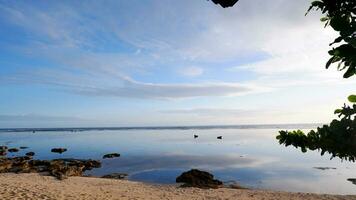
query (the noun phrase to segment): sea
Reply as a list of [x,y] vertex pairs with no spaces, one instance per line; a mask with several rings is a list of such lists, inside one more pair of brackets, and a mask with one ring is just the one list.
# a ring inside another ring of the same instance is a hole
[[[30,151],[36,152],[34,159],[74,158],[81,159],[96,159],[102,161],[102,167],[85,172],[87,175],[99,177],[111,173],[127,173],[130,180],[155,184],[175,184],[175,179],[183,172],[192,169],[198,169],[210,172],[218,179],[228,184],[235,183],[247,188],[296,192],[304,192],[338,194],[356,194],[356,185],[347,179],[356,178],[356,163],[334,158],[327,154],[321,156],[319,151],[309,151],[302,153],[300,149],[291,146],[287,147],[279,144],[276,138],[280,130],[293,130],[300,129],[306,132],[322,124],[268,124],[270,125],[186,126],[140,127],[102,127],[60,128],[12,128],[0,129],[0,145],[18,148],[22,146],[29,147],[16,153],[8,153],[9,157],[20,156]],[[109,153],[120,153],[121,157],[110,159],[102,159],[103,155]],[[69,149],[62,154],[51,153],[51,149],[60,147]],[[219,135],[223,139],[218,139]]]

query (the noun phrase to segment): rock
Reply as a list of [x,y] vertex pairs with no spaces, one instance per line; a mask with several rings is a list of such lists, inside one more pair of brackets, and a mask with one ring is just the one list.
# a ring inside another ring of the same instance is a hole
[[116,179],[123,179],[127,178],[128,174],[124,173],[114,173],[106,175],[105,175],[100,178]]
[[101,166],[101,162],[96,160],[90,160],[92,159],[87,160],[81,159],[72,159],[68,158],[70,159],[55,159],[52,161],[57,162],[62,162],[63,164],[70,165],[84,166],[84,170],[90,170],[94,168],[100,168]]
[[240,186],[242,185],[236,184],[231,184],[227,186],[229,187],[227,188],[236,189],[247,189],[247,188]]
[[7,146],[0,146],[0,151],[5,151],[9,148]]
[[356,185],[356,178],[350,178],[346,180],[349,181],[353,184]]
[[12,158],[13,161],[18,162],[27,161],[31,160],[31,157],[29,156],[18,156],[20,157],[16,157]]
[[18,152],[20,150],[16,148],[11,148],[7,150],[9,151],[8,152],[14,153],[12,152]]
[[33,169],[32,171],[30,164],[26,160],[22,160],[22,161],[13,162],[11,169],[10,168],[9,172],[18,173],[27,173],[35,171]]
[[7,155],[7,151],[5,150],[0,150],[0,156],[6,156]]
[[85,166],[84,170],[90,170],[94,168],[100,168],[101,166],[101,162],[100,162],[96,160],[86,160],[84,164],[85,164]]
[[225,187],[225,188],[238,189],[249,189],[247,188],[242,186],[235,181],[228,181],[223,183]]
[[26,149],[30,147],[22,146],[18,148],[22,149]]
[[215,177],[211,174],[207,172],[198,170],[196,169],[192,169],[192,170],[185,172],[184,172],[179,176],[176,178],[176,182],[179,183],[184,183],[183,187],[189,187],[208,188],[218,188],[222,186],[224,184],[220,181],[213,178]]
[[84,171],[89,170],[93,168],[97,168],[101,167],[101,163],[99,161],[93,160],[88,160],[68,159],[57,159],[51,161],[49,169],[51,175],[52,175],[56,177],[61,180],[65,179],[70,176],[82,176]]
[[82,176],[83,171],[85,166],[83,164],[79,163],[74,164],[72,163],[66,163],[65,161],[61,160],[52,160],[49,167],[49,171],[52,176],[54,176],[60,180],[66,179],[67,177],[72,176]]
[[49,166],[50,165],[50,161],[44,160],[30,160],[29,163],[33,166]]
[[103,156],[103,159],[110,158],[120,157],[120,154],[118,153],[109,153],[111,154],[107,154]]
[[28,152],[24,155],[29,156],[34,156],[36,154],[33,152]]
[[41,172],[48,172],[50,164],[50,161],[44,160],[30,160],[29,163],[32,167],[33,168],[37,171],[36,172],[40,173]]
[[198,135],[194,135],[194,138],[198,138]]
[[0,173],[8,172],[9,168],[10,170],[12,166],[12,162],[9,160],[5,158],[6,159],[0,159]]
[[218,136],[217,139],[222,139],[222,136]]
[[314,169],[325,170],[335,170],[338,168],[332,167],[313,167]]
[[66,178],[70,176],[82,176],[84,171],[94,169],[92,168],[97,168],[101,167],[101,163],[99,161],[93,160],[68,159],[43,160],[32,160],[32,156],[20,156],[22,157],[6,158],[0,158],[0,173],[8,172],[21,173],[38,172],[38,173],[42,172],[46,172],[50,175],[54,176],[61,180]]
[[58,153],[62,154],[62,153],[67,151],[67,149],[65,148],[53,148],[52,147],[51,152],[56,153]]

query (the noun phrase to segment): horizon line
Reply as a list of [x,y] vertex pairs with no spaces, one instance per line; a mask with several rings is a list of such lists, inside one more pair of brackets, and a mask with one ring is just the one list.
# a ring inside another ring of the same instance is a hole
[[178,125],[156,126],[104,126],[82,127],[62,127],[32,128],[24,127],[26,128],[0,128],[0,132],[34,132],[38,131],[41,132],[70,131],[74,132],[79,131],[102,130],[100,131],[107,130],[162,130],[166,130],[183,129],[187,130],[192,129],[237,129],[260,128],[280,128],[277,126],[285,126],[283,127],[289,126],[293,127],[298,126],[319,126],[325,123],[284,123],[282,124],[241,124],[219,125]]

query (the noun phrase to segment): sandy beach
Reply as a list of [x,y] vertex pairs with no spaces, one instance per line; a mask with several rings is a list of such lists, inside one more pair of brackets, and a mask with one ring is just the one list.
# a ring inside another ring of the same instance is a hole
[[0,199],[6,200],[21,199],[87,199],[118,199],[122,200],[129,199],[182,199],[186,200],[191,199],[229,199],[252,200],[277,200],[275,199],[288,200],[356,200],[356,196],[320,195],[316,194],[294,193],[269,191],[253,190],[229,189],[222,188],[218,189],[179,188],[175,185],[154,185],[135,182],[124,180],[115,180],[98,178],[84,177],[71,177],[65,180],[60,181],[51,176],[43,176],[36,174],[18,174],[6,173],[0,175]]

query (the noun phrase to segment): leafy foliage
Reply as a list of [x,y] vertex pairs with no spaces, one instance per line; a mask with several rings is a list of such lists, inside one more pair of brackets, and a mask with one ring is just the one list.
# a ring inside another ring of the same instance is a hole
[[212,0],[215,4],[219,4],[224,8],[235,6],[233,5],[239,0]]
[[280,135],[277,136],[279,143],[287,146],[291,145],[297,148],[300,147],[303,153],[309,150],[317,150],[321,151],[321,155],[324,155],[326,152],[331,154],[333,156],[331,158],[335,157],[339,157],[343,160],[347,160],[355,162],[356,156],[356,105],[354,100],[355,94],[348,97],[354,105],[345,105],[340,109],[335,110],[335,114],[338,114],[339,120],[333,120],[329,125],[325,125],[316,129],[316,131],[312,130],[307,134],[304,134],[301,130],[293,131],[279,131]]
[[[334,113],[338,115],[338,119],[333,120],[330,124],[319,127],[316,131],[312,130],[307,134],[304,134],[301,130],[293,131],[280,131],[277,137],[279,143],[287,146],[291,145],[297,148],[300,147],[303,153],[309,150],[320,150],[323,156],[326,152],[332,154],[331,158],[338,157],[343,160],[347,160],[355,162],[356,156],[356,95],[351,95],[347,98],[352,105],[345,105],[340,109],[336,109]],[[313,2],[307,12],[307,13],[313,9],[319,10],[327,16],[321,18],[321,22],[325,22],[325,27],[330,25],[340,35],[329,45],[332,46],[338,43],[341,44],[329,51],[330,58],[326,64],[327,69],[332,63],[338,63],[338,70],[341,71],[346,70],[343,76],[344,78],[348,78],[356,74],[356,0],[318,0]]]
[[331,57],[326,64],[326,68],[329,68],[332,63],[338,63],[337,68],[340,72],[341,71],[345,70],[343,77],[348,78],[356,74],[356,0],[319,0],[317,1],[313,1],[307,13],[312,9],[321,10],[322,13],[326,15],[325,17],[321,18],[321,22],[325,22],[325,27],[330,25],[333,29],[339,33],[339,37],[338,37],[329,45],[331,46],[338,43],[341,45],[333,48],[328,52]]

